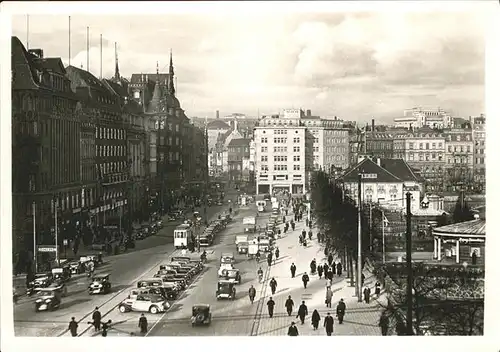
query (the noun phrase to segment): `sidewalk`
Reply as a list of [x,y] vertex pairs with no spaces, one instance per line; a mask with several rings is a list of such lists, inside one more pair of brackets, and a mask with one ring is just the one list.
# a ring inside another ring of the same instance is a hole
[[[333,297],[332,302],[332,308],[325,308],[326,279],[319,279],[317,274],[311,276],[309,265],[311,260],[315,257],[318,264],[326,262],[323,250],[315,238],[309,242],[307,247],[299,246],[298,237],[305,226],[305,222],[298,222],[295,231],[290,231],[281,239],[276,240],[280,253],[280,258],[270,269],[269,281],[273,276],[278,284],[277,291],[272,297],[276,304],[273,318],[269,318],[266,303],[271,295],[271,291],[268,283],[264,293],[265,300],[257,330],[253,335],[285,336],[292,321],[296,322],[300,336],[327,336],[323,327],[323,320],[328,311],[335,318],[336,304],[343,298],[347,308],[342,326],[335,320],[334,335],[348,335],[376,336],[381,334],[378,325],[380,314],[379,304],[373,297],[370,303],[358,302],[354,294],[354,287],[349,286],[350,279],[346,280],[345,268],[342,277],[335,275],[332,284]],[[304,325],[300,325],[300,320],[296,318],[297,310],[303,300],[309,310]],[[321,320],[318,330],[314,331],[311,325],[311,316],[314,309],[318,310]],[[294,302],[294,308],[290,318],[285,309],[285,302],[290,294]],[[375,281],[371,274],[365,269],[364,274],[366,278],[365,283],[374,292]],[[310,280],[306,289],[304,289],[301,278],[304,272],[308,273]],[[292,279],[289,268],[293,261],[297,268],[296,277]],[[313,228],[313,233],[317,234],[317,230]],[[384,300],[384,294],[379,300]]]

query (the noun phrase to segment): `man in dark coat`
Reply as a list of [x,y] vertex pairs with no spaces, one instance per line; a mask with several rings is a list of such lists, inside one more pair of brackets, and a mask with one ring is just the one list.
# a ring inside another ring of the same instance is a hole
[[331,336],[333,332],[334,320],[330,313],[327,313],[327,315],[324,320],[324,325],[327,336]]
[[274,277],[270,280],[269,286],[271,287],[271,293],[274,295],[276,291],[277,286],[277,282]]
[[286,222],[286,217],[284,216],[283,215],[282,220],[283,224],[287,223]]
[[275,303],[271,296],[267,302],[269,317],[272,318],[273,316]]
[[291,224],[292,229],[294,232],[295,228],[295,222],[292,221]]
[[77,337],[78,335],[77,331],[78,327],[78,323],[75,321],[75,317],[72,317],[68,327],[68,329],[71,333],[72,338],[73,337]]
[[288,330],[288,336],[297,336],[299,335],[298,330],[294,322],[292,322]]
[[143,334],[147,333],[147,329],[148,325],[147,319],[144,315],[143,313],[142,313],[139,319],[139,322],[138,327],[140,328],[140,332]]
[[329,265],[325,262],[323,266],[323,270],[326,278],[326,276],[329,268]]
[[336,266],[337,275],[340,276],[342,275],[342,263],[339,261]]
[[290,267],[291,277],[294,278],[295,276],[296,271],[296,267],[294,263],[292,263]]
[[309,224],[309,221],[306,217],[305,222],[307,228]]
[[342,324],[346,309],[346,306],[343,300],[344,299],[341,299],[337,306],[336,311],[337,316],[339,321],[339,324]]
[[92,315],[93,323],[95,330],[95,331],[99,331],[101,328],[101,314],[99,311],[98,307],[96,307]]
[[307,285],[309,281],[309,275],[308,277],[307,273],[305,273],[302,275],[302,279],[304,287],[305,288],[307,288]]
[[307,314],[308,316],[308,310],[306,304],[305,306],[305,301],[302,301],[302,303],[299,307],[297,317],[299,317],[302,325],[303,323],[304,325],[305,318]]
[[312,237],[313,235],[312,230],[309,230],[308,235],[310,241],[312,241]]
[[294,302],[290,295],[289,294],[288,298],[285,303],[285,307],[289,317],[290,315],[291,317],[292,310],[293,312]]
[[380,327],[382,336],[387,336],[388,332],[389,324],[389,319],[385,312],[383,312],[380,318],[378,326],[379,325]]
[[334,255],[330,254],[328,256],[328,263],[331,268],[333,261],[333,256]]
[[270,252],[267,257],[268,266],[271,266],[272,264],[273,256],[271,252]]
[[107,336],[107,332],[111,327],[112,320],[111,322],[111,320],[107,320],[109,321],[105,323],[102,323],[102,337],[106,337]]
[[364,299],[367,304],[371,303],[370,302],[370,298],[371,290],[369,287],[365,287],[365,289],[363,291]]
[[256,290],[252,284],[251,287],[250,287],[248,292],[249,296],[249,298],[252,304],[253,304],[256,294]]
[[334,273],[332,269],[333,268],[329,268],[327,274],[328,279],[331,281],[333,280]]
[[317,268],[319,278],[321,279],[323,274],[323,266],[321,265],[320,264]]
[[310,264],[311,274],[315,274],[317,266],[316,261],[317,260],[313,259]]
[[303,239],[305,239],[307,234],[305,230],[302,230],[301,234]]

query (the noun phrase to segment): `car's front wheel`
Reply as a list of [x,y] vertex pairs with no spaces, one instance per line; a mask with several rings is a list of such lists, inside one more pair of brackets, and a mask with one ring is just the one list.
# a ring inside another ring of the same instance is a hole
[[119,310],[121,313],[125,313],[128,312],[128,308],[126,306],[122,305],[120,307],[119,305]]
[[151,312],[149,313],[156,314],[160,311],[159,310],[158,307],[154,306],[151,306],[149,311]]

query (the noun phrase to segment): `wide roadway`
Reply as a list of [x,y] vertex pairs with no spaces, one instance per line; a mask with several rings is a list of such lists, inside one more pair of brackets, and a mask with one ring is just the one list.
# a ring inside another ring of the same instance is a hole
[[[180,300],[167,312],[158,319],[150,320],[150,329],[147,336],[246,336],[250,335],[255,327],[259,299],[264,287],[268,282],[267,280],[262,284],[258,284],[257,271],[260,265],[265,273],[268,265],[263,259],[259,265],[255,260],[251,260],[245,255],[238,255],[235,246],[235,236],[243,233],[244,227],[242,220],[244,216],[255,216],[257,207],[253,206],[240,209],[232,224],[222,233],[220,243],[213,248],[207,270],[194,284],[190,289],[187,295]],[[221,253],[234,251],[236,259],[235,267],[239,269],[242,276],[241,285],[236,285],[236,300],[217,300],[215,294],[218,279],[217,274],[219,266]],[[192,306],[201,303],[211,304],[212,322],[209,326],[191,326]],[[254,304],[249,302],[248,291],[251,284],[255,286],[257,294]],[[269,218],[269,213],[257,217],[257,226],[265,226]],[[134,320],[135,326],[137,326],[137,320]]]
[[[80,323],[80,331],[87,327],[87,323],[94,308],[99,307],[103,315],[122,299],[141,277],[152,277],[158,269],[158,265],[169,255],[174,252],[173,243],[173,231],[176,225],[171,223],[164,222],[166,226],[155,235],[136,242],[138,248],[130,252],[115,256],[106,257],[104,264],[96,268],[96,273],[110,273],[110,278],[112,285],[112,292],[105,295],[89,295],[87,289],[90,280],[84,273],[74,277],[67,283],[68,291],[67,296],[62,298],[61,308],[53,311],[35,313],[34,304],[37,295],[22,298],[14,308],[14,330],[16,336],[59,336],[65,333],[71,317],[75,317]],[[214,218],[220,211],[229,209],[227,203],[223,206],[215,206],[207,209],[208,218]]]

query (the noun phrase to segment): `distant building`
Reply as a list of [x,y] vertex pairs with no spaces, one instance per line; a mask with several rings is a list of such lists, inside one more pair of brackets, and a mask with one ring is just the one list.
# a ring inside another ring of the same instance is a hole
[[462,187],[470,188],[472,186],[473,178],[474,156],[473,152],[474,148],[474,143],[472,133],[472,129],[448,129],[444,131],[445,143],[445,173],[444,177],[446,185],[447,191],[456,191]]
[[249,182],[250,170],[249,159],[250,161],[250,144],[251,140],[242,138],[235,138],[230,141],[228,145],[228,158],[229,180],[235,183]]
[[438,129],[448,128],[452,126],[452,119],[450,114],[439,108],[437,109],[424,109],[420,107],[416,107],[411,109],[405,110],[403,113],[403,117],[394,118],[395,126],[400,127],[408,129],[413,128],[420,128],[426,126],[433,128],[440,128]]
[[485,152],[486,126],[486,119],[484,115],[473,118],[472,132],[472,136],[474,144],[474,151],[473,155],[474,161],[473,165],[474,173],[474,187],[481,191],[485,191],[486,182],[485,173],[486,169],[485,158],[486,157]]

